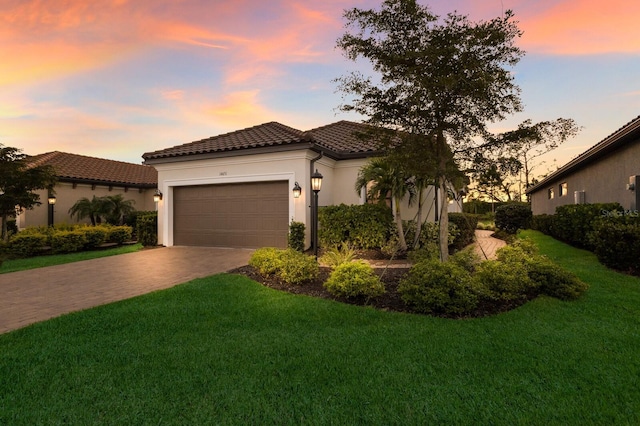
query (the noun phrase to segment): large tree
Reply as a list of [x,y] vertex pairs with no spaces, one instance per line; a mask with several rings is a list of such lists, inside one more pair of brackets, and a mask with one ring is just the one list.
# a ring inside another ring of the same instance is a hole
[[[366,122],[375,126],[402,131],[400,138],[382,138],[388,142],[382,148],[388,152],[414,160],[406,164],[412,174],[423,175],[426,167],[431,167],[442,196],[446,198],[453,181],[459,176],[456,165],[456,156],[486,146],[487,124],[503,119],[510,114],[521,110],[519,91],[510,68],[518,63],[524,53],[514,44],[521,34],[510,10],[498,18],[477,23],[470,22],[467,17],[453,13],[441,18],[414,0],[385,0],[379,10],[350,9],[344,12],[347,23],[347,32],[336,42],[347,58],[356,61],[362,58],[370,61],[380,78],[376,81],[357,72],[338,78],[339,88],[346,95],[351,95],[340,108],[345,111],[355,111],[367,117]],[[448,230],[447,202],[445,198],[440,211],[440,251],[442,261],[448,258],[447,236]]]
[[28,157],[20,149],[12,147],[6,147],[0,144],[0,215],[2,219],[2,237],[6,242],[8,238],[7,227],[7,219],[13,216],[18,212],[41,204],[39,195],[36,191],[53,187],[55,180],[54,170],[49,166],[44,165],[36,166],[30,166],[27,161]]

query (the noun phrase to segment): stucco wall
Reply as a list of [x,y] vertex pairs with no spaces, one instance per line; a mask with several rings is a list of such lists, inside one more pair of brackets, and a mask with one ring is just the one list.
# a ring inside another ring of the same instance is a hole
[[[584,191],[585,195],[584,199],[585,203],[597,203],[618,202],[626,209],[633,208],[637,191],[630,191],[626,189],[630,176],[640,175],[640,141],[637,141],[571,174],[553,181],[531,194],[531,203],[533,214],[553,214],[558,206],[568,204],[574,204],[574,191]],[[559,197],[559,185],[565,182],[567,183],[567,196]],[[548,188],[553,188],[556,196],[552,199],[548,198]]]
[[[306,241],[308,246],[310,241],[311,215],[310,207],[313,194],[310,187],[310,178],[311,172],[310,161],[318,157],[318,153],[308,150],[249,155],[199,160],[154,164],[158,172],[159,187],[163,194],[163,200],[158,204],[159,244],[173,246],[173,188],[180,186],[253,182],[272,180],[287,180],[291,189],[297,181],[302,189],[301,197],[295,199],[291,190],[289,197],[289,219],[304,223],[306,227]],[[341,204],[361,204],[366,200],[354,190],[355,181],[361,167],[366,163],[366,159],[343,160],[337,161],[325,156],[315,161],[314,167],[323,175],[322,188],[318,195],[318,205],[323,206]],[[403,219],[414,219],[417,206],[410,208],[404,202]],[[425,196],[427,206],[432,203],[433,191],[428,191]],[[433,220],[433,211],[427,216],[428,206],[425,210],[425,219]]]
[[[78,223],[75,217],[71,218],[68,213],[69,209],[80,199],[84,197],[90,199],[94,196],[98,197],[121,194],[125,200],[133,200],[136,210],[155,210],[155,204],[153,201],[153,195],[155,191],[152,189],[143,189],[141,193],[138,188],[129,188],[126,192],[124,187],[118,187],[114,186],[110,191],[108,186],[97,185],[93,190],[91,185],[79,184],[74,188],[71,183],[59,182],[55,187],[56,202],[54,206],[54,223]],[[19,215],[17,219],[17,224],[20,229],[30,226],[46,226],[48,223],[48,208],[47,199],[48,195],[46,190],[36,192],[40,195],[41,205],[26,211]],[[79,223],[90,223],[89,219],[85,219]]]

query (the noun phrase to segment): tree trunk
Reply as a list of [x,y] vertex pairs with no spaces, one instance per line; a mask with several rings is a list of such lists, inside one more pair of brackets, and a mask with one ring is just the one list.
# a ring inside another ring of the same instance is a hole
[[399,240],[398,240],[400,248],[403,252],[407,252],[407,246],[403,228],[401,213],[400,206],[400,200],[394,197],[395,211],[395,216],[396,224],[399,236]]
[[449,223],[447,210],[448,198],[446,184],[446,177],[441,175],[438,179],[442,205],[440,210],[439,233],[440,259],[443,263],[448,260],[448,223]]
[[422,225],[422,217],[423,201],[422,197],[423,197],[424,188],[420,187],[418,194],[418,208],[416,222],[416,229],[414,239],[412,246],[415,249],[419,248],[420,236]]
[[2,224],[1,235],[2,239],[4,242],[8,242],[8,238],[7,221],[7,214],[3,214],[2,217]]

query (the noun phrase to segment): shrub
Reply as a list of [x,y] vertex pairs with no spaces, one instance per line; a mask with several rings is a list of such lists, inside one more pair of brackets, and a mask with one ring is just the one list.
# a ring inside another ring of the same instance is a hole
[[336,267],[324,285],[328,292],[338,297],[352,298],[363,297],[367,299],[380,296],[385,293],[384,285],[371,267],[362,261],[343,263]]
[[528,270],[525,263],[515,262],[507,262],[496,260],[490,260],[481,263],[477,266],[474,278],[480,286],[487,291],[486,295],[490,300],[498,302],[519,302],[536,295],[536,290],[537,284],[532,281],[528,275]]
[[80,251],[83,249],[86,243],[85,234],[83,231],[78,230],[74,231],[58,231],[53,234],[51,238],[51,248],[53,253],[68,253]]
[[314,256],[306,255],[298,251],[292,249],[282,250],[280,254],[281,264],[280,270],[276,273],[279,278],[286,283],[299,285],[304,284],[304,282],[313,280],[317,278],[319,273],[319,269],[318,264]]
[[449,261],[469,272],[472,273],[475,271],[477,265],[481,263],[481,259],[475,251],[474,247],[468,247],[452,255],[449,259]]
[[354,260],[356,256],[355,250],[350,247],[347,243],[343,243],[338,247],[333,247],[328,250],[324,253],[320,259],[321,263],[330,267],[335,268],[340,265],[350,262]]
[[257,249],[253,252],[249,260],[249,265],[257,269],[260,274],[266,276],[274,275],[280,271],[282,267],[282,250],[271,247],[265,247]]
[[100,226],[85,226],[77,229],[84,234],[85,240],[84,249],[93,249],[99,246],[105,242],[107,238],[108,232],[107,228]]
[[593,230],[593,226],[598,218],[602,218],[605,214],[615,211],[623,211],[622,207],[617,203],[604,203],[598,204],[563,205],[556,208],[556,212],[553,218],[551,227],[552,231],[552,236],[563,241],[575,246],[584,248],[593,249],[591,242],[588,238],[588,234]]
[[588,288],[587,284],[581,281],[578,277],[562,268],[543,256],[536,256],[535,261],[529,264],[528,277],[540,286],[540,293],[563,300],[574,300],[581,296]]
[[515,234],[520,229],[525,229],[530,227],[532,215],[531,209],[528,203],[509,203],[497,208],[495,212],[495,226],[499,229],[511,234]]
[[460,213],[449,213],[448,217],[450,222],[456,225],[459,233],[454,239],[453,243],[450,244],[450,249],[455,252],[460,250],[472,243],[473,243],[475,235],[475,231],[477,227],[478,219],[476,215]]
[[603,218],[596,221],[588,238],[590,244],[593,248],[594,252],[601,263],[608,267],[636,275],[640,275],[640,219],[636,217],[622,217],[620,218]]
[[[130,241],[132,237],[132,228],[129,226],[112,226],[108,228],[108,232],[107,241],[121,245],[126,241]],[[157,242],[157,236],[156,238],[156,244]]]
[[304,223],[300,222],[291,221],[289,228],[288,241],[288,247],[303,253],[305,246],[305,227]]
[[28,257],[33,256],[41,252],[42,248],[47,245],[48,236],[44,234],[31,231],[28,232],[22,231],[12,236],[9,243],[9,249],[12,254],[18,257]]
[[136,221],[136,231],[139,242],[144,246],[153,246],[157,245],[157,212],[147,212],[143,214],[139,211]]
[[409,251],[407,255],[407,259],[413,264],[428,260],[439,260],[440,256],[439,245],[438,247],[437,243],[431,242],[417,249]]
[[319,238],[321,245],[328,247],[336,246],[342,243],[346,243],[353,247],[365,249],[380,248],[385,244],[389,237],[389,230],[393,220],[390,207],[378,204],[348,205],[342,204],[337,206],[327,206],[319,210]]
[[478,303],[478,298],[474,283],[470,274],[458,265],[450,262],[424,261],[413,266],[406,277],[401,280],[398,290],[404,302],[416,312],[450,315],[464,315],[474,310]]
[[531,228],[535,230],[539,231],[547,235],[552,235],[552,231],[553,215],[541,214],[543,215],[538,215],[532,216]]

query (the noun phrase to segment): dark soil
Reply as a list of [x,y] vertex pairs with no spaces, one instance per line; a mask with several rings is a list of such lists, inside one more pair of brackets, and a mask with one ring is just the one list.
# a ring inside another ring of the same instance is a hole
[[253,280],[271,288],[295,294],[302,294],[315,297],[339,301],[339,302],[363,306],[366,305],[382,310],[402,312],[411,312],[401,299],[397,289],[400,279],[408,272],[409,268],[375,268],[374,270],[385,285],[386,293],[381,296],[367,300],[365,298],[357,299],[350,299],[340,298],[332,295],[323,287],[323,283],[328,279],[331,269],[327,267],[321,267],[317,280],[306,282],[301,285],[291,285],[284,283],[275,277],[265,277],[258,273],[255,268],[248,266],[242,266],[229,272],[247,276]]

